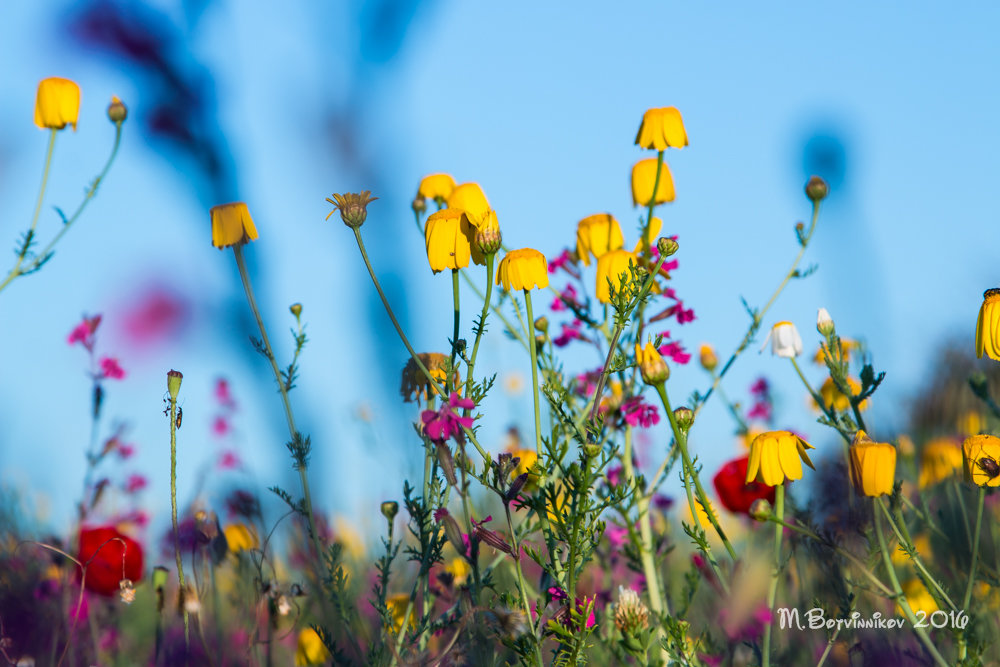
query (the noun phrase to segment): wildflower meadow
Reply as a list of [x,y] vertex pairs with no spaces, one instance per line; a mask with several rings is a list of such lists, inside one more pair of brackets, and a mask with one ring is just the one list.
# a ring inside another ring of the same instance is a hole
[[[799,208],[795,219],[776,221],[787,241],[756,261],[770,291],[749,295],[726,267],[697,265],[670,205],[683,193],[683,155],[701,150],[685,108],[666,96],[650,108],[632,108],[630,125],[600,130],[634,152],[621,193],[633,205],[531,221],[514,221],[489,196],[491,184],[466,167],[407,174],[414,195],[408,206],[394,205],[373,184],[353,189],[335,182],[312,195],[326,213],[299,224],[336,240],[353,293],[370,300],[380,332],[373,336],[358,311],[337,314],[343,329],[368,334],[392,374],[392,398],[376,407],[407,424],[395,449],[370,447],[386,466],[353,467],[342,463],[352,435],[330,443],[308,430],[318,417],[303,417],[309,374],[362,395],[373,382],[342,370],[355,351],[345,345],[329,369],[309,356],[326,331],[309,326],[311,315],[326,307],[260,279],[256,262],[283,229],[257,213],[253,196],[199,207],[191,247],[213,248],[211,271],[233,278],[244,329],[220,324],[215,333],[227,347],[248,353],[259,393],[223,374],[211,380],[207,400],[188,400],[208,371],[171,362],[151,370],[121,353],[115,327],[130,326],[121,311],[82,311],[58,336],[79,363],[59,373],[85,373],[87,430],[57,450],[80,467],[78,486],[57,497],[69,521],[43,522],[10,487],[0,495],[0,663],[12,665],[527,665],[683,665],[702,666],[1000,665],[1000,336],[1000,287],[985,283],[979,313],[969,312],[962,344],[950,349],[912,416],[891,421],[871,418],[893,379],[877,362],[879,352],[822,301],[811,305],[812,318],[793,321],[782,306],[789,292],[815,279],[818,238],[836,189],[818,175],[786,184]],[[23,290],[41,305],[61,296],[37,291],[41,275],[62,273],[62,251],[99,232],[91,207],[120,172],[119,152],[134,130],[133,104],[126,95],[105,99],[102,126],[79,122],[82,107],[98,104],[82,82],[54,75],[38,82],[33,120],[0,131],[32,142],[42,170],[27,223],[6,217],[0,231],[14,248],[0,260],[0,328],[15,316],[4,300]],[[684,274],[708,281],[744,311],[742,328],[714,327],[711,342],[694,341],[686,332],[701,307],[681,285]],[[105,153],[87,158],[95,175],[75,201],[53,203],[49,189],[64,177],[53,157],[84,133],[103,137]],[[419,294],[421,313],[440,313],[431,345],[387,276],[386,248],[417,260],[433,288]],[[377,481],[394,490],[345,519],[323,500],[334,486],[352,494]],[[119,406],[133,373],[156,378],[157,393],[143,397],[149,415],[123,415]],[[233,437],[254,443],[284,463],[249,474],[247,449],[204,444]],[[138,448],[152,449],[169,489],[155,485],[135,462]],[[279,415],[281,436],[240,426],[252,412]],[[155,417],[158,442],[134,442],[128,423]],[[788,396],[807,405],[809,429],[789,418]],[[405,475],[388,463],[402,450],[420,462]],[[523,409],[503,412],[506,393],[523,391]],[[197,454],[213,461],[199,473],[178,461]],[[66,406],[46,405],[39,419],[59,419]],[[737,443],[731,457],[713,434],[719,430]],[[690,369],[698,388],[676,382],[677,369]],[[552,230],[561,243],[542,241],[535,226]],[[6,98],[4,104],[28,109],[31,100]],[[18,354],[48,355],[41,343]],[[754,380],[734,380],[739,366]]]

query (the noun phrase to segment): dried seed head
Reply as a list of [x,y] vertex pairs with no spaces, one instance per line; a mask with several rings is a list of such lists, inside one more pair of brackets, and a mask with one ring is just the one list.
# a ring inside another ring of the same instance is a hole
[[619,599],[615,606],[615,626],[624,634],[635,634],[644,630],[648,627],[649,610],[639,597],[638,593],[633,589],[619,586]]

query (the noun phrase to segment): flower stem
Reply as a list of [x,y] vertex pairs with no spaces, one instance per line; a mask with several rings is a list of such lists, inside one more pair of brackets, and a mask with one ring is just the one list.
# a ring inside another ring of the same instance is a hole
[[948,667],[948,663],[939,653],[923,627],[919,626],[916,618],[901,588],[887,547],[881,522],[881,516],[879,512],[874,512],[874,526],[881,553],[884,566],[888,573],[894,594],[893,596],[898,602],[918,638],[939,667]]
[[939,583],[928,571],[919,555],[916,551],[902,515],[901,508],[897,508],[895,520],[889,510],[883,498],[879,498],[879,505],[889,524],[900,543],[906,545],[912,552],[911,560],[926,581],[931,584],[931,593],[936,602],[943,602],[953,609],[957,609],[955,605]]
[[[531,623],[532,615],[528,600],[529,600],[522,569],[520,562],[520,547],[513,524],[509,506],[509,503],[505,502],[504,506],[508,527],[510,531],[514,553],[513,555],[516,575],[523,608],[528,622]],[[534,633],[533,623],[532,626],[532,636],[534,640],[535,657],[538,667],[543,667],[543,660],[541,652],[541,644]]]
[[469,360],[467,383],[474,382],[474,369],[482,336],[485,331],[486,319],[490,309],[493,284],[493,270],[495,258],[495,252],[486,256],[486,272],[487,276],[486,287],[486,292],[483,298],[483,307],[481,313],[471,356]]
[[[640,557],[644,575],[646,579],[651,609],[656,614],[658,626],[662,624],[662,618],[665,611],[669,616],[669,607],[661,596],[661,586],[653,554],[651,528],[649,512],[649,498],[643,489],[639,489],[636,481],[632,461],[632,448],[631,427],[626,426],[625,446],[622,460],[627,486],[634,489],[638,502],[638,516],[640,528]],[[627,515],[624,520],[630,525]]]
[[969,578],[963,600],[961,609],[967,610],[971,601],[972,594],[978,560],[978,556],[981,533],[982,521],[984,511],[985,487],[979,487],[975,526],[974,533]]
[[[454,317],[453,328],[453,333],[451,349],[450,368],[454,369],[458,346],[460,327],[460,307],[459,284],[459,274],[458,269],[452,269],[453,300]],[[453,375],[450,373],[446,381],[446,387],[450,389],[453,381]]]
[[[774,567],[768,591],[767,602],[769,611],[773,617],[777,589],[782,565],[781,552],[781,546],[783,531],[782,523],[776,523],[774,532],[773,561]],[[762,654],[763,658],[763,667],[769,667],[771,659],[771,643],[773,622],[768,622],[764,629]],[[775,500],[774,515],[780,521],[784,521],[784,498],[785,492],[784,483],[775,486]]]
[[169,404],[170,410],[170,485],[172,520],[175,554],[178,571],[178,578],[183,617],[186,655],[190,652],[190,638],[189,615],[184,598],[186,593],[183,566],[179,541],[176,483],[176,451],[177,447],[176,428],[177,405],[175,396],[171,396]]
[[529,330],[528,328],[527,336],[529,340],[529,348],[531,364],[535,430],[536,453],[540,460],[542,453],[540,409],[538,377],[537,352],[537,346],[535,337],[530,329],[534,322],[530,290],[524,289],[526,309]]

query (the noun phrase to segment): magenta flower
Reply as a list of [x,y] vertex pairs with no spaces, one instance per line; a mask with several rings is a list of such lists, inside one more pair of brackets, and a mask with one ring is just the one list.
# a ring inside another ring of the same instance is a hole
[[563,347],[569,344],[573,340],[586,340],[580,331],[581,321],[575,318],[571,324],[561,323],[562,330],[561,334],[552,341],[558,347]]
[[148,483],[147,479],[143,476],[138,474],[133,474],[128,477],[125,486],[125,491],[128,493],[135,493],[147,487]]
[[80,342],[87,350],[92,350],[94,342],[94,336],[103,316],[97,315],[91,318],[84,316],[83,321],[72,330],[67,339],[67,343],[71,345]]
[[605,534],[611,547],[616,550],[621,548],[626,544],[628,536],[628,532],[627,528],[614,525],[608,525],[605,530]]
[[648,428],[658,423],[660,419],[656,407],[643,402],[641,397],[631,397],[624,402],[621,408],[626,423],[634,427],[638,425],[644,428]]
[[130,458],[135,452],[135,446],[131,444],[122,444],[118,446],[117,451],[119,456],[122,460],[126,460]]
[[239,468],[241,464],[241,462],[237,454],[231,450],[226,450],[219,456],[217,467],[223,470],[229,470]]
[[691,355],[685,351],[682,345],[676,341],[670,341],[670,331],[665,331],[660,334],[665,342],[658,349],[661,355],[670,357],[675,363],[683,365],[688,363],[691,359]]
[[230,429],[229,421],[223,416],[217,415],[214,419],[212,425],[212,433],[217,437],[223,437],[229,433]]
[[568,599],[568,595],[566,591],[559,587],[550,587],[547,591],[551,597],[552,601],[560,601]]
[[232,410],[236,409],[236,403],[232,396],[228,380],[221,378],[217,378],[215,385],[214,394],[215,398],[222,407]]
[[448,403],[442,406],[438,411],[424,410],[421,415],[424,432],[430,440],[441,444],[453,436],[461,437],[462,428],[472,428],[473,418],[459,416],[454,409],[475,409],[475,403],[470,399],[460,397],[455,391],[449,395]]
[[120,366],[116,358],[109,357],[105,357],[101,359],[100,364],[102,376],[109,379],[124,379],[125,375],[125,371]]
[[565,311],[569,307],[567,303],[579,306],[579,303],[577,299],[577,293],[574,287],[570,284],[554,299],[550,305],[550,309],[555,312]]
[[122,317],[122,328],[130,342],[137,345],[150,345],[173,338],[182,332],[189,318],[189,305],[183,297],[168,288],[157,286],[151,286],[135,297]]
[[555,273],[557,269],[566,269],[566,265],[572,262],[572,258],[568,249],[564,249],[562,253],[548,262],[548,273]]

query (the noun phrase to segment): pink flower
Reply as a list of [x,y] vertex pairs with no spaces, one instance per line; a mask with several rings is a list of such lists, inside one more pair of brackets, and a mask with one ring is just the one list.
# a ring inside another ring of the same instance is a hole
[[772,419],[772,409],[770,404],[765,401],[760,401],[754,403],[746,415],[750,419],[757,419],[768,422]]
[[125,491],[128,493],[135,493],[147,487],[148,483],[147,479],[143,476],[138,474],[133,474],[128,477],[125,486]]
[[101,359],[100,364],[102,376],[109,379],[124,379],[125,375],[125,371],[120,366],[117,359],[110,357],[105,357]]
[[618,465],[608,469],[607,474],[607,478],[609,486],[618,486],[622,480],[623,470],[622,466]]
[[[660,346],[658,350],[661,355],[670,357],[675,363],[683,365],[688,363],[691,359],[691,355],[685,351],[680,343],[676,341],[671,341]],[[669,330],[661,334],[665,340],[669,338]]]
[[231,450],[225,450],[220,456],[217,464],[220,469],[227,470],[235,469],[241,466],[241,462],[237,454]]
[[568,303],[579,305],[577,298],[577,292],[571,283],[554,299],[550,305],[550,309],[555,312],[564,311],[568,309]]
[[119,457],[123,460],[127,460],[134,454],[135,450],[135,446],[132,444],[122,444],[118,446],[117,450]]
[[219,377],[216,381],[214,393],[216,399],[222,407],[232,410],[236,409],[236,403],[232,396],[228,380]]
[[172,290],[159,286],[154,286],[144,290],[141,294],[133,297],[122,317],[122,328],[130,342],[140,345],[146,345],[169,339],[179,334],[187,321],[189,308],[185,300]]
[[550,274],[559,269],[566,269],[566,265],[573,261],[568,249],[564,249],[562,253],[548,262],[548,271]]
[[449,516],[450,514],[446,508],[440,507],[434,511],[433,515],[435,522],[439,522],[445,517]]
[[229,433],[230,429],[229,421],[224,416],[218,415],[213,419],[212,430],[213,434],[217,437],[223,437]]
[[442,406],[438,411],[424,410],[421,415],[425,433],[429,439],[435,442],[442,443],[454,436],[461,437],[463,428],[471,428],[473,423],[473,417],[462,417],[455,413],[454,409],[475,409],[475,403],[471,399],[461,398],[455,391],[449,395],[448,403]]
[[644,428],[648,428],[658,423],[660,419],[657,410],[654,406],[643,403],[641,397],[631,397],[624,402],[621,409],[625,419],[626,423],[634,427],[638,425]]
[[619,549],[627,543],[628,532],[627,528],[613,525],[608,525],[605,530],[605,533],[612,548]]
[[87,350],[92,350],[94,342],[93,338],[101,321],[101,315],[97,315],[91,318],[84,316],[83,321],[72,330],[67,339],[67,343],[71,345],[80,342]]
[[561,323],[562,330],[559,336],[552,340],[557,347],[563,347],[567,345],[573,340],[586,340],[582,334],[579,328],[583,323],[579,320],[575,318],[571,324]]
[[749,390],[752,395],[767,395],[769,392],[769,383],[765,377],[760,377],[752,384]]
[[559,587],[550,587],[547,591],[551,597],[552,601],[559,601],[568,599],[568,595],[565,590]]

